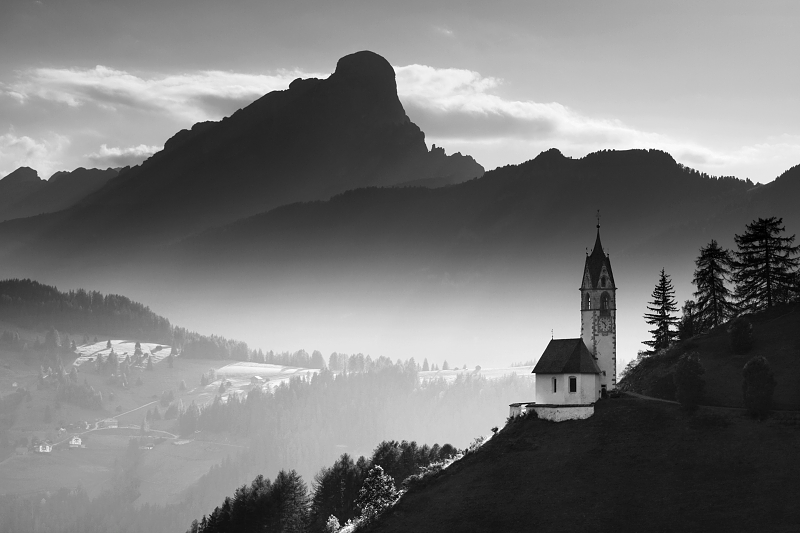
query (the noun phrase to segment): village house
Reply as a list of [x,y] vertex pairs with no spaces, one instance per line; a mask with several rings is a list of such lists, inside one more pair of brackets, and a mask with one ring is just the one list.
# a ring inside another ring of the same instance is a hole
[[69,448],[78,448],[82,447],[82,440],[80,436],[75,435],[70,438],[69,443]]
[[51,453],[53,448],[51,443],[41,443],[35,446],[34,447],[34,451],[37,453]]

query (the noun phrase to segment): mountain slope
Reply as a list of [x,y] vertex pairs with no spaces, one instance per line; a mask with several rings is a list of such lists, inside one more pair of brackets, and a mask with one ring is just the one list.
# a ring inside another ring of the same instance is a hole
[[0,220],[6,220],[12,217],[6,216],[6,210],[17,202],[43,188],[47,182],[39,177],[36,171],[28,167],[20,167],[4,177],[0,181]]
[[97,169],[86,169],[82,167],[69,172],[57,172],[39,188],[19,200],[5,209],[0,216],[9,219],[28,217],[44,213],[50,213],[69,208],[90,194],[100,189],[112,178],[118,176],[118,171],[110,168],[105,170]]
[[795,451],[800,443],[799,431],[773,422],[760,423],[739,415],[728,415],[703,409],[694,417],[686,417],[674,405],[625,398],[598,402],[595,415],[588,420],[557,423],[525,418],[508,425],[475,453],[469,455],[421,488],[411,490],[369,531],[392,532],[551,531],[791,531],[800,524],[800,510],[795,503],[800,496],[796,479],[800,472],[800,459]]
[[[123,208],[110,203],[0,224],[1,268],[11,276],[32,276],[61,284],[92,284],[150,301],[197,329],[214,329],[263,347],[286,346],[296,349],[307,343],[401,357],[409,351],[425,356],[463,357],[469,365],[536,359],[552,334],[567,337],[578,334],[578,301],[575,291],[584,264],[584,252],[595,240],[596,209],[600,208],[603,240],[618,279],[618,370],[640,350],[648,332],[641,315],[661,267],[673,277],[680,301],[691,296],[691,276],[698,250],[713,238],[726,247],[733,247],[733,235],[758,216],[783,216],[789,235],[800,230],[800,212],[788,205],[800,174],[790,172],[766,187],[731,178],[712,178],[681,166],[668,154],[656,150],[604,151],[573,160],[552,149],[523,164],[503,167],[464,183],[433,189],[407,187],[354,189],[327,200],[286,205],[202,233],[168,246],[155,247],[150,239],[137,242],[120,238],[116,249],[102,243],[128,219]],[[136,228],[149,224],[180,235],[175,209],[136,210]],[[73,238],[60,232],[77,226],[83,228]],[[106,216],[119,216],[117,224],[96,221]],[[86,241],[64,251],[75,237]]]
[[372,185],[392,185],[417,179],[440,178],[461,181],[483,175],[483,168],[469,157],[445,155],[442,149],[427,150],[423,132],[409,120],[398,98],[394,73],[390,63],[375,53],[363,51],[340,58],[335,71],[328,79],[296,79],[286,91],[273,91],[221,121],[200,123],[173,136],[161,151],[143,163],[124,172],[62,216],[35,238],[57,244],[67,241],[79,246],[104,247],[162,244],[207,228],[292,202],[322,199],[349,189]]

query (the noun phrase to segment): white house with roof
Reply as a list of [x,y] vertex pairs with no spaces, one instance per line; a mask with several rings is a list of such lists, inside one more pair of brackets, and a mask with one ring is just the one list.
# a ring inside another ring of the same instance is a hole
[[34,447],[34,451],[38,453],[51,453],[52,451],[52,445],[49,443],[41,443]]
[[69,443],[69,448],[80,448],[82,445],[82,440],[80,436],[76,435],[75,435],[70,438]]
[[596,242],[591,254],[587,253],[581,287],[581,338],[552,339],[532,370],[535,375],[535,402],[510,404],[510,416],[515,417],[532,410],[541,418],[556,421],[587,418],[593,415],[595,402],[605,395],[605,391],[616,386],[616,289],[609,256],[603,252],[598,221]]

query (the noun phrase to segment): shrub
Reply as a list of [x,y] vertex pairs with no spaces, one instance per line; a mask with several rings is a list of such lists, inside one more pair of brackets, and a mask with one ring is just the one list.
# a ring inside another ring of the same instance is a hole
[[691,352],[684,355],[679,359],[674,375],[674,382],[676,399],[687,412],[694,412],[703,396],[705,385],[705,381],[702,377],[705,371],[696,352]]
[[358,495],[355,501],[356,506],[360,510],[362,519],[364,523],[370,523],[384,511],[393,505],[398,496],[392,477],[385,474],[381,466],[375,466],[370,470]]
[[676,388],[674,375],[673,373],[669,373],[663,375],[656,379],[647,392],[648,395],[658,398],[669,400],[675,400],[676,396]]
[[465,453],[473,453],[479,449],[483,444],[485,440],[485,436],[479,436],[481,437],[476,437],[469,446]]
[[759,356],[751,359],[744,365],[743,372],[743,382],[742,387],[745,406],[752,415],[761,418],[767,415],[771,407],[774,390],[777,383],[766,358]]
[[745,354],[749,352],[753,344],[752,336],[753,326],[745,317],[738,317],[730,322],[728,329],[730,336],[731,348],[734,354]]

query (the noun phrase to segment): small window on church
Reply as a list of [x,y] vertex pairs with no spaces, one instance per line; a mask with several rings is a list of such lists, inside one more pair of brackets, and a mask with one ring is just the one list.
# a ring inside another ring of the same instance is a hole
[[590,298],[589,294],[586,294],[584,298],[584,309],[590,309]]
[[555,378],[552,378],[553,393],[556,393],[557,391],[557,378],[553,377]]
[[610,298],[608,293],[604,292],[601,296],[600,307],[601,311],[602,311],[606,312],[610,310]]
[[606,287],[606,278],[604,275],[601,279],[601,287]]
[[577,378],[574,376],[570,376],[569,379],[569,392],[572,393],[576,393],[577,391]]

